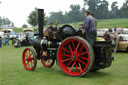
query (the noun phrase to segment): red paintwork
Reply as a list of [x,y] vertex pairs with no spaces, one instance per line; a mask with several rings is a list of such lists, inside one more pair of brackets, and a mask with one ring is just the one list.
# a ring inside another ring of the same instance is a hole
[[62,70],[69,75],[74,76],[78,76],[85,72],[88,67],[89,63],[89,54],[88,50],[86,46],[83,42],[78,39],[69,39],[67,40],[61,44],[61,46],[58,50],[58,62]]
[[[53,61],[52,59],[47,59],[47,61],[44,61],[43,57],[42,59],[41,57],[41,61],[44,66],[49,68],[49,66],[50,68]],[[41,51],[41,56],[43,56],[43,48]],[[47,55],[47,54],[46,53],[46,55]]]
[[22,60],[25,68],[28,70],[32,70],[32,69],[34,65],[34,57],[32,52],[31,49],[27,48],[28,49],[25,49],[22,56]]

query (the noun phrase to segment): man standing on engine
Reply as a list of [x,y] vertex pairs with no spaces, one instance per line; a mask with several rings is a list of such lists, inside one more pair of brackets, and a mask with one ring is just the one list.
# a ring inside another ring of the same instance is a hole
[[96,24],[94,19],[93,16],[92,16],[90,11],[88,9],[85,13],[86,18],[84,22],[84,26],[83,29],[85,33],[85,36],[88,42],[93,46],[96,39],[95,33],[96,31]]

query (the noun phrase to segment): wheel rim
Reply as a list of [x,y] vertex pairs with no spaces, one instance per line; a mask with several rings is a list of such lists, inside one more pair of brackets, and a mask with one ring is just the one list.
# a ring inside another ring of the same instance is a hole
[[[41,57],[41,61],[44,66],[49,68],[50,67],[53,65],[54,61],[55,60],[49,59],[45,60],[42,58]],[[41,56],[46,56],[47,58],[47,52],[44,52],[42,48],[41,52]]]
[[58,55],[58,61],[60,66],[63,71],[69,75],[73,76],[77,76],[81,75],[87,70],[89,63],[89,52],[87,46],[81,41],[77,39],[69,39],[64,42],[62,44],[59,48]]
[[35,65],[34,59],[34,55],[31,49],[30,48],[26,48],[23,53],[22,59],[23,61],[24,66],[27,70],[31,70],[35,67],[34,63]]

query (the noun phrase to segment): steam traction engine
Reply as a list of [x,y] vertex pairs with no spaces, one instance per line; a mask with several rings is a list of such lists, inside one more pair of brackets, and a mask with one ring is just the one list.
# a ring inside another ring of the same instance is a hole
[[33,48],[25,48],[23,52],[22,59],[25,69],[34,71],[33,70],[35,69],[37,62],[37,60],[41,60],[42,64],[46,67],[49,68],[53,66],[56,60],[57,65],[59,65],[63,72],[71,76],[83,76],[89,72],[90,71],[94,71],[108,67],[111,65],[113,59],[112,52],[113,46],[111,42],[112,41],[96,41],[95,45],[92,47],[84,37],[82,37],[82,34],[80,30],[76,31],[73,27],[69,25],[65,25],[59,28],[59,29],[56,27],[51,31],[48,32],[48,36],[46,36],[46,31],[44,34],[43,31],[43,15],[44,10],[42,9],[38,9],[39,27],[39,33],[35,35],[38,35],[38,38],[35,39],[33,44]]

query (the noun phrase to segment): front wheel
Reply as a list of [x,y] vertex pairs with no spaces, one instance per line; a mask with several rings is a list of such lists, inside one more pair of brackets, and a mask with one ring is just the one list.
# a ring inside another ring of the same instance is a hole
[[31,48],[25,48],[22,55],[22,61],[25,68],[26,69],[30,71],[33,71],[35,68],[37,64],[36,52]]
[[61,45],[60,45],[58,49],[57,56],[58,56],[57,59],[58,62],[60,67],[64,72],[65,73],[71,76],[83,76],[88,73],[91,69],[93,65],[94,61],[94,53],[91,45],[84,39],[80,37],[74,36],[75,37],[70,37],[64,40]]

